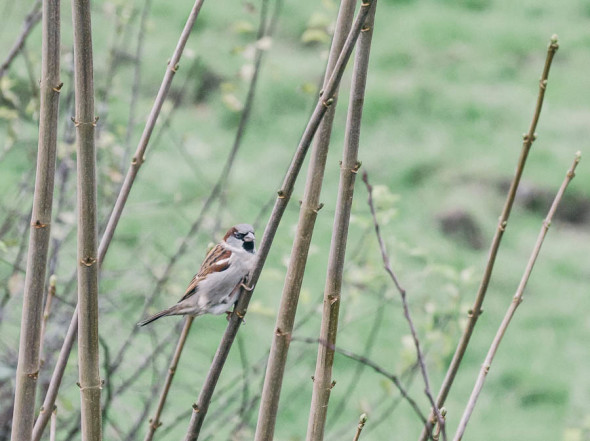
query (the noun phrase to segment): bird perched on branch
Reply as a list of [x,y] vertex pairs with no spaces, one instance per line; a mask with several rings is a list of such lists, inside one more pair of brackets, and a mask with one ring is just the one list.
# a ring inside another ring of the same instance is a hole
[[242,286],[247,289],[252,289],[244,286],[244,280],[255,264],[255,237],[253,227],[247,224],[239,224],[229,229],[222,241],[215,246],[207,255],[199,270],[190,283],[184,295],[178,303],[138,323],[139,326],[143,326],[164,316],[179,315],[186,315],[197,316],[205,314],[221,314],[227,312],[237,300]]

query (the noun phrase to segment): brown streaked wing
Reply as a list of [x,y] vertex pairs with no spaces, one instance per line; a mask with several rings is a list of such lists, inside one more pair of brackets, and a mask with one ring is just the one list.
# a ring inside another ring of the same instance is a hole
[[[199,271],[191,281],[186,290],[184,296],[179,300],[182,301],[190,297],[197,292],[198,283],[209,274],[215,272],[221,272],[227,270],[229,267],[229,260],[232,254],[230,250],[224,248],[222,245],[218,244],[208,253]],[[224,261],[220,264],[216,264],[215,262],[219,262]]]

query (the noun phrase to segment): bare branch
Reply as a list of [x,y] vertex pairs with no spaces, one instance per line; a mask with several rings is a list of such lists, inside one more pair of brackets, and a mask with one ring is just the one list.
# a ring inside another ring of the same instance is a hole
[[72,5],[72,14],[74,34],[75,107],[76,111],[73,121],[76,128],[77,150],[78,228],[78,251],[77,255],[78,281],[78,348],[79,382],[81,397],[81,433],[83,441],[100,441],[102,437],[100,396],[102,387],[99,370],[98,305],[98,260],[96,180],[96,154],[94,137],[96,122],[94,111],[93,59],[91,25],[91,12],[89,0],[73,0]]
[[356,177],[361,164],[358,159],[362,115],[369,59],[377,0],[373,0],[373,4],[365,22],[356,51],[345,135],[344,148],[341,164],[340,178],[337,198],[324,293],[323,308],[320,336],[320,341],[328,343],[318,345],[318,349],[307,433],[307,441],[323,441],[330,394],[333,387],[332,372],[334,353],[332,346],[336,344],[341,298],[342,281],[350,217]]
[[[204,0],[196,0],[182,32],[166,72],[139,144],[134,158],[132,162],[105,231],[99,245],[97,257],[98,267],[102,264],[131,189],[140,167],[144,160],[144,155],[152,132],[165,99],[168,93],[174,74],[178,68],[178,63]],[[62,370],[61,372],[54,371],[50,385],[51,395],[47,394],[44,404],[44,408],[53,408],[67,359],[72,347],[75,334],[67,333],[66,338],[71,338],[71,342],[65,340],[61,349],[68,352],[60,355],[60,359],[65,358],[65,362],[59,365]],[[35,424],[36,440],[40,438],[49,420],[49,412],[42,412]],[[78,315],[75,311],[70,324],[70,328],[78,326]],[[53,384],[54,378],[57,384]]]
[[26,40],[37,23],[41,20],[42,14],[40,10],[42,1],[40,0],[36,0],[31,10],[26,16],[21,33],[17,38],[6,59],[0,66],[0,78],[3,77],[16,57],[23,48]]
[[154,417],[151,418],[149,422],[149,429],[143,441],[152,441],[155,432],[161,424],[160,417],[174,376],[178,365],[179,360],[191,327],[194,317],[187,316],[178,342],[167,373],[166,379],[159,398],[158,403]]
[[377,219],[372,197],[372,187],[369,182],[367,173],[363,172],[363,177],[368,193],[368,201],[371,213],[373,218],[375,230],[381,252],[384,267],[400,294],[405,317],[408,323],[416,350],[417,358],[421,371],[425,386],[425,393],[429,400],[436,415],[444,440],[446,441],[446,436],[445,423],[438,407],[436,407],[431,391],[427,372],[422,352],[420,346],[420,342],[410,313],[406,295],[406,291],[401,285],[391,267],[389,257],[383,240],[381,236],[379,224]]
[[36,386],[40,365],[40,348],[45,280],[49,244],[55,174],[59,93],[61,86],[59,79],[60,39],[60,24],[59,1],[49,0],[43,3],[43,29],[40,119],[36,177],[32,214],[30,222],[29,245],[23,302],[19,354],[16,376],[16,385],[11,437],[12,441],[30,439],[33,430]]
[[[537,136],[535,132],[543,103],[549,72],[553,58],[558,48],[557,36],[554,35],[548,47],[547,55],[539,86],[539,91],[533,117],[527,134],[524,135],[522,148],[515,174],[511,183],[498,225],[489,251],[488,258],[481,282],[473,305],[469,312],[467,324],[459,342],[437,397],[437,407],[442,407],[451,388],[458,369],[468,345],[476,323],[482,311],[482,306],[487,290],[500,244],[506,227],[528,155],[533,143]],[[420,441],[426,441],[432,428],[432,414],[421,434]]]
[[571,167],[567,173],[543,223],[536,242],[518,287],[510,305],[498,329],[487,354],[478,376],[473,390],[460,422],[456,433],[454,437],[454,441],[459,441],[461,440],[482,389],[495,355],[503,337],[518,307],[523,299],[523,294],[546,235],[551,224],[553,216],[560,202],[567,187],[575,175],[575,170],[581,158],[580,152],[578,152]]
[[318,343],[323,346],[328,346],[333,351],[358,362],[363,365],[368,366],[376,372],[382,375],[392,382],[398,389],[402,397],[406,400],[423,423],[426,423],[426,418],[413,398],[408,395],[407,390],[400,381],[398,376],[388,371],[368,358],[354,353],[336,346],[328,342],[323,341],[319,339],[293,337],[291,341],[299,341],[307,343]]

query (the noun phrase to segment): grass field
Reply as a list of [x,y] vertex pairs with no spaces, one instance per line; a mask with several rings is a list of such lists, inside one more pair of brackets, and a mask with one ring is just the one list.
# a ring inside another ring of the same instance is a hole
[[[404,286],[426,351],[433,389],[438,390],[476,291],[504,199],[503,185],[511,178],[534,107],[549,38],[558,33],[560,46],[552,68],[537,136],[522,180],[533,194],[553,195],[578,149],[583,156],[561,217],[553,223],[517,314],[496,357],[464,439],[590,441],[589,381],[590,345],[589,171],[588,162],[590,35],[590,7],[582,1],[435,0],[380,1],[377,12],[359,156],[375,187],[380,219],[394,267]],[[102,335],[109,344],[111,358],[138,320],[143,303],[198,214],[230,151],[248,84],[260,4],[206,2],[171,92],[183,98],[158,140],[150,148],[103,267],[101,285]],[[329,45],[329,30],[337,12],[337,1],[284,2],[277,29],[264,61],[252,116],[221,204],[208,213],[198,234],[190,238],[189,252],[180,258],[150,312],[176,302],[199,265],[209,243],[216,241],[228,225],[255,221],[260,239],[276,192],[314,104]],[[98,95],[109,85],[107,102],[98,101],[101,219],[107,219],[120,178],[125,149],[133,152],[166,66],[192,2],[153,2],[145,31],[135,126],[126,145],[139,15],[144,2],[94,1],[95,82]],[[425,414],[429,409],[420,377],[408,371],[416,360],[398,297],[382,268],[362,183],[358,179],[353,210],[338,346],[368,357],[404,380]],[[0,317],[0,383],[9,384],[16,362],[23,274],[12,270],[26,226],[31,194],[19,197],[19,188],[32,182],[36,144],[36,109],[24,58],[20,55],[1,82],[0,223],[11,215],[15,222],[1,239],[0,281],[10,297]],[[259,393],[265,364],[244,371],[243,366],[255,365],[268,352],[303,189],[302,174],[260,281],[237,346],[232,351],[205,424],[203,439],[226,440],[244,417],[235,439],[253,439],[258,403],[242,406]],[[513,210],[481,317],[447,405],[449,434],[454,433],[485,354],[518,284],[549,204],[544,196],[532,206],[519,197]],[[361,440],[416,440],[422,426],[405,401],[393,408],[400,394],[383,376],[337,355],[326,439],[351,439],[360,413],[370,415]],[[298,337],[317,337],[337,186],[351,69],[342,84],[322,200],[300,301]],[[179,440],[185,433],[188,417],[166,430],[195,401],[226,323],[222,317],[202,317],[195,324],[163,416],[162,440]],[[305,439],[317,347],[294,340],[291,349],[275,439]],[[76,293],[65,285],[75,266],[74,169],[65,185],[63,208],[52,231],[66,238],[57,263],[60,296],[49,331],[48,351],[58,352],[63,324],[69,321]],[[172,342],[129,390],[112,404],[104,439],[125,439],[174,347]],[[67,98],[72,90],[70,5],[63,2],[63,40],[60,163],[73,164],[76,148],[64,138],[71,114]],[[179,320],[171,317],[142,330],[110,383],[116,388]],[[31,2],[2,4],[0,60],[5,58],[20,29]],[[63,440],[78,406],[77,366],[73,355],[58,403]],[[445,234],[440,227],[440,217],[457,212],[466,214],[480,230],[481,247],[472,247],[460,234]],[[35,78],[39,76],[40,28],[34,29],[25,48]],[[108,69],[112,46],[116,48],[119,62],[112,73]],[[566,211],[581,210],[576,222],[563,220]],[[317,41],[305,44],[301,37],[312,28]],[[135,437],[142,440],[148,419]],[[50,368],[40,374],[42,383],[50,374]]]

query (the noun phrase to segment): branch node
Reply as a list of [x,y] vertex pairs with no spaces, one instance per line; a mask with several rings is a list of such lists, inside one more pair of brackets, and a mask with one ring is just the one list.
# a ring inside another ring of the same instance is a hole
[[498,229],[502,232],[504,232],[506,229],[507,225],[507,221],[505,220],[500,219],[499,226],[498,224]]
[[543,223],[544,228],[547,230],[549,229],[551,225],[551,221],[544,220]]
[[47,227],[50,224],[45,224],[43,223],[39,220],[38,220],[33,223],[31,223],[31,226],[36,229],[39,229]]
[[331,383],[329,388],[330,390],[334,388],[336,384],[336,382],[334,379]]
[[242,313],[239,311],[235,311],[236,316],[240,319],[245,323],[244,319],[245,315],[245,310],[244,313]]
[[311,378],[312,382],[315,382],[315,378],[312,374]]
[[60,93],[64,83],[62,82],[57,85],[57,86],[52,88],[52,90],[56,92],[56,93]]
[[287,337],[285,338],[289,341],[291,340],[290,335],[288,332],[284,332],[279,328],[277,328],[275,332],[275,335],[279,337]]
[[285,193],[282,189],[277,191],[278,197],[280,199],[285,199],[286,197]]
[[372,28],[369,26],[364,26],[361,30],[361,32],[366,32],[371,30]]
[[92,256],[87,256],[87,257],[81,260],[80,263],[85,266],[89,267],[93,265],[97,262],[96,258],[90,257]]
[[38,378],[39,371],[38,370],[32,373],[28,374],[27,373],[27,377],[33,379],[35,382]]
[[322,104],[324,107],[329,108],[334,102],[334,98],[330,98],[328,99],[323,101]]
[[193,403],[192,406],[192,408],[195,413],[199,413],[200,411],[200,409],[197,403]]
[[170,70],[174,73],[176,73],[177,72],[179,68],[179,64],[177,62],[174,66],[170,66],[170,61],[172,60],[168,60],[167,65],[168,65]]
[[316,207],[318,208],[311,210],[317,214],[324,206],[324,205],[325,204],[321,203]]
[[76,120],[75,117],[71,117],[72,122],[74,123],[75,127],[78,127],[84,125],[89,125],[93,127],[96,127],[96,124],[99,119],[98,115],[97,117],[95,117],[94,121],[87,122],[81,121]]
[[369,7],[371,5],[371,1],[369,0],[365,0],[361,3],[361,7]]
[[483,313],[483,309],[480,308],[478,313],[476,314],[473,309],[469,309],[468,313],[468,317],[473,317],[474,315],[481,316]]

